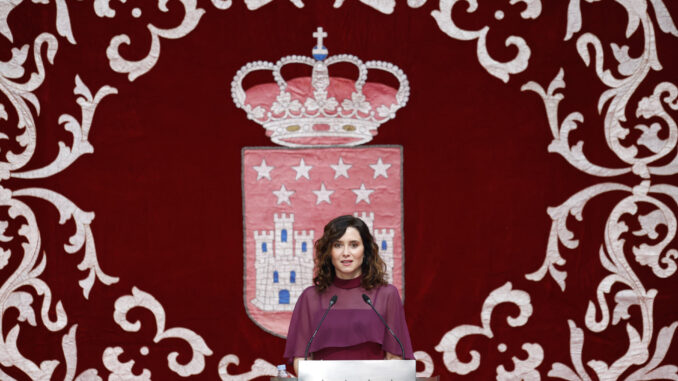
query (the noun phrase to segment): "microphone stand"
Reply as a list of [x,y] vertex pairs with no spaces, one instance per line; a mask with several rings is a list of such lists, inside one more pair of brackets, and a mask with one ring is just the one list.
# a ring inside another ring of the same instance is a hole
[[338,298],[335,294],[330,300],[329,305],[322,318],[313,334],[310,339],[307,345],[305,352],[304,360],[307,360],[310,347],[310,346],[312,342],[319,330],[325,318],[332,307],[336,302]]
[[400,340],[399,339],[388,325],[382,316],[375,308],[372,303],[371,299],[366,294],[362,294],[362,297],[364,301],[368,304],[381,320],[384,325],[400,346],[402,354],[402,359],[405,359],[405,355],[404,348]]

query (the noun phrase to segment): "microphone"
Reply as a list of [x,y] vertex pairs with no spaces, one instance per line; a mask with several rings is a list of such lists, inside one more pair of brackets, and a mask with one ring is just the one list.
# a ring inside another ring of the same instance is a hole
[[388,325],[384,319],[375,308],[373,305],[371,300],[368,295],[362,293],[362,297],[364,301],[368,304],[381,320],[382,322],[400,346],[402,354],[402,359],[405,359],[405,355],[404,348],[400,340],[399,339]]
[[335,294],[330,300],[329,305],[322,318],[313,334],[310,339],[307,345],[305,352],[304,360],[307,360],[310,347],[311,344],[314,338],[318,332],[325,318],[332,307],[336,302],[338,298]]

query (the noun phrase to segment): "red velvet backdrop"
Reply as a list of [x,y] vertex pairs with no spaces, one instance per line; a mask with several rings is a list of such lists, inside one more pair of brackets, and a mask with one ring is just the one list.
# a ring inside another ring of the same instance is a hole
[[[259,59],[273,62],[289,54],[310,55],[315,27],[325,27],[330,54],[349,53],[366,60],[385,60],[401,67],[412,85],[409,103],[367,144],[395,144],[403,146],[405,309],[420,372],[448,379],[532,379],[556,377],[570,379],[678,378],[675,330],[678,321],[676,275],[676,180],[678,3],[666,0],[605,2],[551,1],[484,2],[447,0],[398,2],[390,15],[369,4],[389,5],[395,1],[302,1],[276,0],[250,11],[247,7],[264,1],[183,0],[159,1],[54,1],[43,3],[5,1],[0,16],[0,66],[1,138],[0,257],[0,379],[117,379],[131,373],[159,380],[252,378],[273,373],[272,366],[282,362],[284,340],[261,330],[246,314],[243,298],[243,219],[241,185],[241,147],[274,146],[261,128],[235,107],[230,94],[231,81],[240,66]],[[122,34],[130,41],[113,47]]]

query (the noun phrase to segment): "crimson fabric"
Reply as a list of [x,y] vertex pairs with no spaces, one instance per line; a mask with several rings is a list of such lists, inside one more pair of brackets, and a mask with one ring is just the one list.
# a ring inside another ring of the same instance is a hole
[[[368,290],[360,286],[361,277],[348,280],[335,279],[334,283],[321,293],[313,285],[304,291],[297,302],[290,323],[284,355],[290,364],[296,358],[304,358],[307,345],[329,306],[330,299],[336,295],[337,301],[327,315],[311,344],[309,351],[315,359],[339,360],[384,359],[383,351],[402,356],[402,351],[397,341],[393,338],[377,315],[363,299],[363,294],[368,295],[376,309],[403,344],[406,359],[414,359],[411,341],[399,293],[393,285],[387,285]],[[380,344],[383,353],[375,352],[372,347],[366,347],[364,343],[375,343]]]
[[[230,81],[245,63],[260,60],[272,62],[291,54],[310,56],[316,27],[323,26],[330,55],[344,53],[397,64],[409,78],[411,90],[408,103],[365,146],[394,144],[403,146],[404,309],[419,370],[449,379],[487,380],[501,378],[672,379],[678,361],[676,260],[676,83],[678,63],[678,2],[669,0],[603,1],[398,1],[390,15],[369,0],[178,1],[26,1],[4,1],[0,15],[0,257],[0,379],[102,379],[132,374],[158,380],[265,379],[283,361],[285,340],[262,330],[245,311],[241,153],[242,147],[274,147],[263,129],[233,105]],[[329,74],[356,79],[357,69],[341,66]],[[257,73],[246,86],[271,82],[270,73]],[[283,74],[289,78],[310,75],[293,68]],[[380,75],[369,78],[395,86]]]

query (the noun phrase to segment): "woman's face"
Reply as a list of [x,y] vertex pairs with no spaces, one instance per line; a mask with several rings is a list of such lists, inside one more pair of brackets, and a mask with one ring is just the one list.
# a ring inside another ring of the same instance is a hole
[[364,246],[359,231],[353,227],[348,227],[343,236],[333,243],[331,249],[332,263],[335,269],[335,274],[338,279],[353,279],[361,275],[361,266],[363,262],[364,254]]

